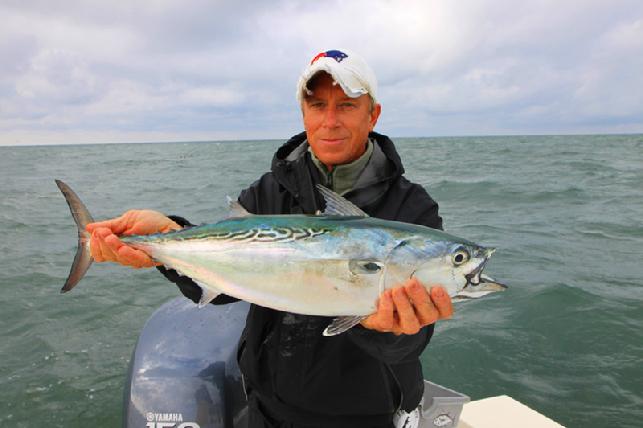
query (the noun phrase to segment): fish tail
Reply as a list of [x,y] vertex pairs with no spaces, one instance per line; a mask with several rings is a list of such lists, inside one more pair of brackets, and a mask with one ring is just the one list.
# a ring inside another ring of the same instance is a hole
[[55,180],[58,187],[63,194],[70,209],[73,218],[78,228],[78,244],[76,254],[70,272],[66,281],[60,292],[63,293],[69,291],[81,280],[91,265],[93,261],[90,250],[90,235],[86,230],[86,225],[94,221],[91,215],[83,203],[73,190],[65,183],[60,180]]

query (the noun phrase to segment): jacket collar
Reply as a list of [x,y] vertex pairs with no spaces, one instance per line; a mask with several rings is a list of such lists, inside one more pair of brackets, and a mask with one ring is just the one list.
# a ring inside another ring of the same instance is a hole
[[[294,136],[278,149],[272,160],[272,171],[274,176],[279,183],[305,206],[317,209],[320,205],[314,189],[315,184],[320,182],[319,172],[312,162],[306,140],[306,134],[303,132]],[[344,195],[350,201],[363,208],[379,199],[388,188],[391,182],[403,174],[404,170],[399,156],[392,141],[386,136],[372,131],[369,136],[376,144],[371,161],[362,175],[357,182],[355,188]]]

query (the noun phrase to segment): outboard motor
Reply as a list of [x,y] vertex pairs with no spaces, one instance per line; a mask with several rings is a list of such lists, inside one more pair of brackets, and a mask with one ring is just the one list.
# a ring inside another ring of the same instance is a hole
[[187,299],[180,297],[168,302],[155,311],[142,330],[132,356],[124,396],[123,426],[127,428],[150,428],[165,427],[188,428],[238,428],[247,426],[247,403],[236,358],[237,343],[243,329],[249,305],[244,302],[222,305],[208,305],[200,309]]

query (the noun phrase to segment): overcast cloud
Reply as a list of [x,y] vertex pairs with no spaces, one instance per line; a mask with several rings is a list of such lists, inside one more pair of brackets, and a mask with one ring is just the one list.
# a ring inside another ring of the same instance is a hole
[[300,115],[294,94],[295,82],[304,65],[320,50],[349,48],[365,57],[378,75],[383,112],[377,130],[395,136],[643,132],[643,4],[640,0],[516,1],[485,0],[473,1],[204,1],[21,1],[2,1],[0,9],[0,144],[30,144],[284,138],[301,130]]

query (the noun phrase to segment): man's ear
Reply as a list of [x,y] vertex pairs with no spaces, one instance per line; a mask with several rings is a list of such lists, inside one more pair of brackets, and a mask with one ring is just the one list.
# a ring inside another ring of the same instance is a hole
[[373,131],[374,128],[376,124],[381,113],[381,104],[375,104],[371,112],[370,113],[370,127],[369,131]]

